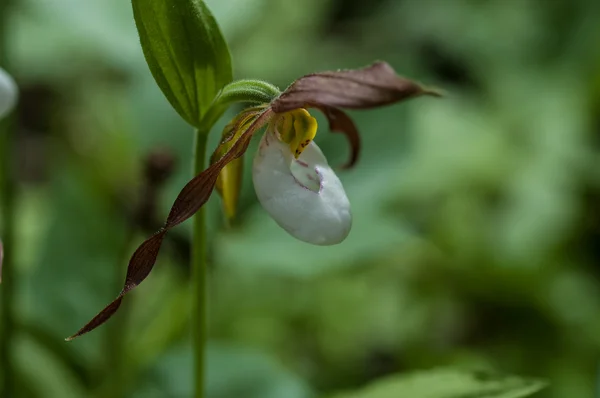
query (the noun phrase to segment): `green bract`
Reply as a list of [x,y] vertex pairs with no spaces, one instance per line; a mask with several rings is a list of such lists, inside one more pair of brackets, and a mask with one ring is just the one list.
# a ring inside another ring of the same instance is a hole
[[220,91],[202,120],[202,130],[206,131],[210,129],[223,114],[230,105],[234,103],[263,104],[267,104],[274,100],[280,93],[279,89],[273,85],[267,82],[258,80],[245,79],[229,83]]
[[202,0],[132,0],[134,16],[145,58],[158,85],[177,112],[191,125],[199,127],[203,116],[219,91],[232,80],[231,60],[228,48],[217,23]]
[[280,93],[279,89],[266,81],[245,79],[233,82],[226,86],[219,95],[218,100],[221,104],[225,104],[227,105],[235,102],[268,103],[277,97]]

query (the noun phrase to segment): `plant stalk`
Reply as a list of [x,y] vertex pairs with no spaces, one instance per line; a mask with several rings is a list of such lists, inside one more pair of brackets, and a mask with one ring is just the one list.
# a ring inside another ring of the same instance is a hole
[[[16,393],[12,351],[13,337],[15,327],[14,310],[14,302],[16,283],[14,262],[15,244],[15,222],[16,186],[15,175],[12,168],[14,147],[13,118],[9,117],[0,121],[0,218],[2,222],[0,226],[0,237],[2,241],[4,258],[2,266],[2,284],[0,284],[0,374],[0,397],[12,397]],[[6,68],[7,64],[6,44],[7,44],[6,26],[4,22],[13,2],[8,0],[2,0],[0,4],[0,66]]]
[[[207,282],[208,276],[207,253],[206,211],[204,206],[194,215],[193,222],[191,263],[192,287],[192,329],[193,339],[195,391],[194,398],[205,398],[205,361],[207,334]],[[195,133],[194,170],[194,176],[204,170],[206,153],[207,135],[205,131],[197,129]]]
[[15,324],[14,318],[15,274],[14,260],[15,244],[15,194],[16,186],[11,168],[13,143],[10,125],[10,120],[2,120],[0,124],[0,178],[0,200],[2,224],[0,230],[0,239],[2,239],[4,259],[2,266],[2,282],[0,286],[0,302],[1,306],[0,313],[0,371],[2,375],[2,387],[0,391],[0,397],[12,397],[14,393],[14,384],[15,376],[13,370],[12,352],[11,347]]

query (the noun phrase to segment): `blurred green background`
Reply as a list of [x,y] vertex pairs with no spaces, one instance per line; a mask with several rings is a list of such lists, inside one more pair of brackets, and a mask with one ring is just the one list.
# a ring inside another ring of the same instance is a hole
[[[438,366],[490,369],[548,379],[551,385],[537,397],[594,397],[600,354],[600,1],[586,0],[207,0],[231,46],[236,78],[261,78],[284,88],[295,78],[314,71],[361,67],[379,58],[390,62],[400,74],[445,88],[449,95],[443,100],[424,98],[368,112],[352,112],[364,140],[362,160],[354,170],[339,173],[354,209],[353,231],[345,242],[335,247],[314,247],[297,241],[278,228],[258,204],[247,172],[238,220],[226,226],[217,195],[209,201],[211,278],[210,285],[210,336],[208,388],[210,398],[312,398],[361,387],[382,376]],[[176,195],[190,177],[192,130],[174,113],[154,82],[143,59],[128,0],[13,0],[13,7],[3,16],[8,67],[23,90],[17,115],[14,172],[18,179],[14,333],[10,360],[16,370],[18,397],[177,398],[191,397],[188,276],[189,222],[171,232],[151,277],[127,298],[119,314],[103,327],[71,343],[62,342],[119,293],[130,253],[160,225]],[[333,165],[343,163],[349,152],[343,137],[328,133],[322,117],[318,142]],[[237,109],[231,109],[211,135],[213,148],[220,130]]]

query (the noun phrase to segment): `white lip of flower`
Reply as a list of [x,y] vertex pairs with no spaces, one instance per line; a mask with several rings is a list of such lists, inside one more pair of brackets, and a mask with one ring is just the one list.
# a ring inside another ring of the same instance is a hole
[[4,69],[0,68],[0,119],[4,118],[8,113],[10,113],[16,104],[18,95],[18,89],[16,84],[12,77],[7,73]]
[[279,225],[294,237],[305,242],[317,245],[332,245],[342,242],[348,235],[351,229],[352,219],[349,200],[339,179],[331,168],[322,152],[313,141],[312,136],[297,147],[301,149],[296,151],[297,159],[293,153],[289,143],[282,142],[280,133],[275,124],[271,124],[262,138],[253,163],[253,182],[257,196],[262,206]]

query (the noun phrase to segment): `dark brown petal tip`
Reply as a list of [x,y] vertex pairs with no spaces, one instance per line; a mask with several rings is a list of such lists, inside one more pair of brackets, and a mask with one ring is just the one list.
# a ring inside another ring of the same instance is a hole
[[120,306],[124,295],[142,282],[148,275],[152,269],[156,260],[161,245],[167,230],[162,229],[142,243],[134,253],[130,260],[127,271],[126,281],[122,290],[117,297],[90,321],[74,334],[65,340],[70,341],[96,328],[101,325],[114,315]]
[[73,335],[65,340],[70,341],[97,328],[111,318],[118,309],[125,294],[137,287],[150,273],[156,261],[164,237],[169,230],[193,216],[195,212],[207,202],[213,190],[219,173],[228,163],[242,155],[246,150],[253,134],[268,121],[273,112],[269,109],[265,109],[248,127],[229,149],[205,170],[192,179],[183,189],[174,202],[164,227],[140,245],[133,255],[128,266],[126,279],[122,290],[114,301],[108,305],[89,322]]
[[343,133],[346,137],[350,145],[351,152],[349,161],[341,168],[350,168],[354,166],[358,160],[361,147],[361,139],[357,128],[353,121],[346,113],[339,109],[331,107],[321,106],[317,108],[322,111],[328,120],[330,130],[333,132]]
[[393,68],[385,62],[377,62],[370,66],[362,69],[336,71],[316,73],[307,75],[297,80],[282,93],[272,104],[272,108],[276,113],[280,113],[307,106],[324,106],[340,108],[363,109],[378,107],[422,95],[441,96],[440,92],[432,89],[428,89],[415,82],[397,75]]

